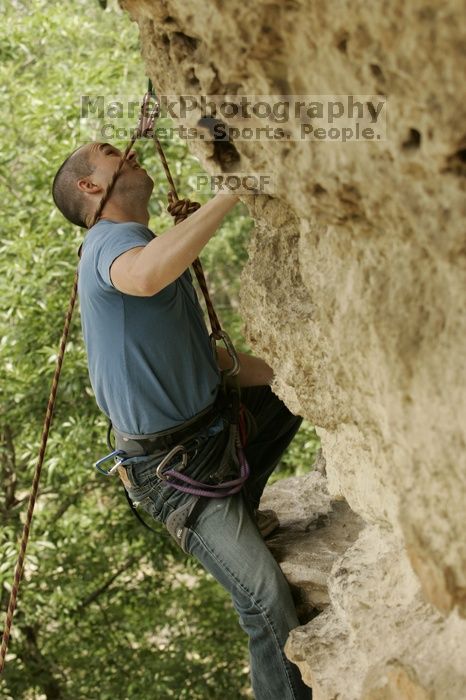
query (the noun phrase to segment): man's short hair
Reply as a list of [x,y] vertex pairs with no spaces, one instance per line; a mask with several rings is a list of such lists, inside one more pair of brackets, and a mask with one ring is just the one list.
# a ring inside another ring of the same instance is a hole
[[61,165],[54,178],[52,186],[52,193],[53,199],[57,207],[67,219],[72,223],[83,228],[87,228],[86,217],[87,216],[85,195],[77,188],[77,180],[90,176],[95,168],[91,163],[86,152],[80,147],[73,152]]

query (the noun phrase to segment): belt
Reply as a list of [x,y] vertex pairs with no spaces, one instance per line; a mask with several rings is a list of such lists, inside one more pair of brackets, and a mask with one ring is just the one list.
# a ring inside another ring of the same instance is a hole
[[163,453],[180,443],[186,442],[192,437],[196,436],[201,430],[209,427],[214,421],[220,417],[228,402],[226,397],[223,395],[217,397],[215,403],[205,409],[192,418],[181,425],[174,428],[154,434],[137,436],[124,433],[114,428],[113,429],[115,436],[115,446],[117,450],[122,450],[131,456],[139,456],[153,454],[159,452]]

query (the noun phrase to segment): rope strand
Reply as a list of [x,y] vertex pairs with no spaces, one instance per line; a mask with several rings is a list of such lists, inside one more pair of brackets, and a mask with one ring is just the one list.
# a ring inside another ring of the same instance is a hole
[[10,595],[0,651],[0,675],[3,671],[11,630],[13,617],[16,607],[19,588],[23,573],[25,556],[35,504],[37,497],[40,479],[56,398],[61,370],[68,336],[77,294],[78,273],[76,272],[72,291],[67,310],[54,373],[42,431],[39,454],[35,468],[31,490],[29,497],[27,513],[20,544],[20,549],[15,569],[13,584]]

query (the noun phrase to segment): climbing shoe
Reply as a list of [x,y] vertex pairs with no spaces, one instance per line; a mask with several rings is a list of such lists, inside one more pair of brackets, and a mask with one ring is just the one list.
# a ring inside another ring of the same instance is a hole
[[279,520],[275,511],[270,509],[264,510],[256,509],[254,513],[255,517],[256,523],[263,538],[265,539],[277,530],[280,525]]

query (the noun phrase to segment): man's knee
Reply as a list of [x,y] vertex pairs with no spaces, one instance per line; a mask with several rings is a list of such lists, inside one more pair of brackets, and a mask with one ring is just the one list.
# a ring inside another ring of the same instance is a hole
[[236,606],[241,615],[253,617],[260,613],[271,614],[279,610],[292,610],[294,615],[295,608],[288,582],[286,580],[283,573],[277,563],[274,560],[271,562],[264,561],[263,566],[258,566],[256,571],[247,584],[247,588],[237,597]]
[[242,402],[254,418],[259,433],[269,433],[271,437],[278,433],[282,434],[290,432],[292,433],[298,430],[302,422],[303,418],[293,414],[282,400],[272,391],[270,386],[248,387],[242,397]]

